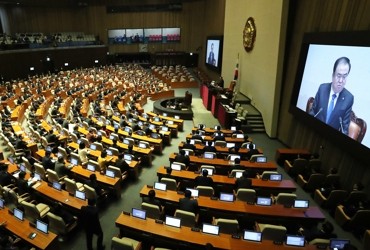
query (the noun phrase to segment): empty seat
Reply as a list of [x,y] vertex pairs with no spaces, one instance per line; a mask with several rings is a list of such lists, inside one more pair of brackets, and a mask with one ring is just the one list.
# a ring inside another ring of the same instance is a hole
[[159,219],[161,216],[161,211],[159,206],[157,205],[151,204],[146,202],[142,202],[141,207],[142,209],[146,211],[146,216],[149,218],[155,219]]
[[199,190],[199,195],[202,196],[206,196],[210,197],[213,196],[214,192],[214,189],[212,187],[206,186],[197,186],[196,189]]
[[111,249],[114,250],[140,250],[141,248],[141,242],[135,240],[130,238],[124,237],[120,238],[118,237],[114,237],[112,238]]
[[286,237],[286,231],[287,231],[286,227],[278,225],[256,223],[256,229],[258,232],[262,232],[262,240],[268,240],[280,242],[284,242],[284,241]]
[[237,200],[244,201],[250,203],[255,203],[256,199],[256,191],[254,189],[250,189],[240,188],[237,191],[236,198]]
[[214,219],[214,224],[219,226],[219,229],[220,233],[231,234],[237,234],[239,230],[239,225],[237,220],[233,219],[228,219],[220,218],[218,219]]
[[197,221],[197,217],[193,212],[183,211],[185,210],[176,209],[174,216],[178,218],[181,218],[181,225],[189,227],[193,227],[196,225]]

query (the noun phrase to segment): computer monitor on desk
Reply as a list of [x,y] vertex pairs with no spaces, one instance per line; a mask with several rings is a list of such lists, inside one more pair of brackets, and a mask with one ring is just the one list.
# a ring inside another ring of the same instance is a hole
[[286,245],[290,246],[294,246],[303,247],[305,246],[305,237],[303,236],[287,235],[286,241]]
[[165,219],[165,224],[171,226],[178,228],[182,227],[181,226],[181,219],[179,218],[174,217],[170,216],[166,216]]
[[256,242],[261,242],[262,240],[262,232],[258,232],[246,230],[244,230],[243,239],[244,240]]
[[203,223],[202,230],[203,233],[214,235],[219,235],[219,226],[214,225],[205,223]]
[[146,218],[146,211],[141,209],[133,208],[132,209],[132,215],[133,217],[145,220]]
[[45,223],[37,219],[36,222],[36,229],[40,231],[45,234],[48,234],[48,224]]

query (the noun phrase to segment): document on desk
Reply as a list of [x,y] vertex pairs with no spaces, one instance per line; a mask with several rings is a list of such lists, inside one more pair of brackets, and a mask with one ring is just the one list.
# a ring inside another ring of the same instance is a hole
[[41,184],[41,182],[37,182],[37,183],[33,185],[33,188],[37,189]]

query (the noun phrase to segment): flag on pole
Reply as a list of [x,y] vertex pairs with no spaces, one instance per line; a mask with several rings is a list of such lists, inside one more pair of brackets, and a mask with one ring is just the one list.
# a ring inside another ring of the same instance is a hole
[[239,53],[238,56],[235,69],[234,74],[234,81],[237,81],[238,79],[238,74],[239,60]]

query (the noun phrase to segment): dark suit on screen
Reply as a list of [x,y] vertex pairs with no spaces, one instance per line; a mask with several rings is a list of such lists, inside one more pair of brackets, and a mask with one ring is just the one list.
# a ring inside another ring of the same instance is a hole
[[[340,131],[344,134],[348,135],[348,130],[350,122],[350,117],[354,101],[354,97],[348,90],[344,88],[337,96],[337,100],[334,108],[332,112],[329,120],[327,124],[336,129]],[[321,84],[316,94],[312,107],[309,112],[310,115],[314,116],[318,119],[325,123],[326,123],[328,103],[329,103],[329,97],[331,89],[331,83],[325,83]]]

